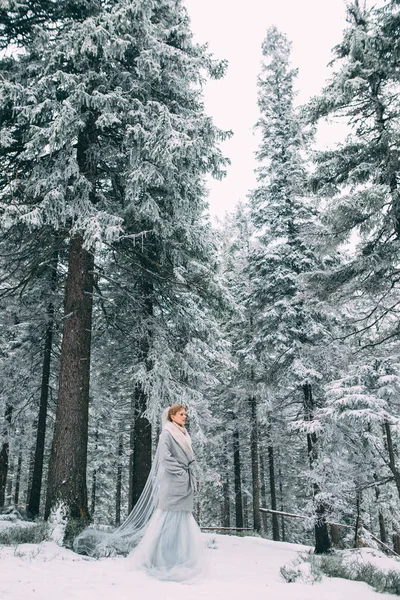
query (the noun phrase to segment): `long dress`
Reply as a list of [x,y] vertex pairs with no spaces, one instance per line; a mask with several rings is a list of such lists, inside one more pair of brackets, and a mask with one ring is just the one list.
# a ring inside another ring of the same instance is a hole
[[190,438],[185,430],[175,424],[168,422],[161,433],[158,447],[160,464],[163,472],[160,483],[158,505],[148,524],[144,535],[138,545],[128,556],[132,568],[145,570],[148,574],[162,580],[189,582],[195,580],[202,574],[204,567],[204,548],[200,530],[192,514],[194,492],[196,481],[193,467],[194,459],[191,449]]

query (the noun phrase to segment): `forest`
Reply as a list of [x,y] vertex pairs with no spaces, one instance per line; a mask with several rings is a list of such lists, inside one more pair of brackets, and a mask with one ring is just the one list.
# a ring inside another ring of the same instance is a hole
[[[220,130],[204,109],[203,82],[224,77],[228,64],[194,41],[188,14],[181,0],[3,0],[0,11],[0,513],[16,509],[26,520],[47,520],[61,505],[68,519],[66,544],[89,523],[115,526],[122,523],[138,499],[149,474],[165,407],[178,402],[187,408],[200,481],[195,515],[201,527],[253,532],[273,540],[315,545],[315,553],[326,553],[332,548],[376,545],[400,556],[400,71],[400,1],[389,0],[372,7],[355,0],[348,3],[346,28],[333,51],[333,75],[318,95],[301,107],[296,103],[297,69],[292,65],[290,40],[274,26],[266,30],[258,83],[257,185],[225,220],[213,224],[208,213],[206,177],[223,178],[230,166],[220,146],[233,132]],[[321,122],[346,128],[342,142],[320,149],[315,139]]]

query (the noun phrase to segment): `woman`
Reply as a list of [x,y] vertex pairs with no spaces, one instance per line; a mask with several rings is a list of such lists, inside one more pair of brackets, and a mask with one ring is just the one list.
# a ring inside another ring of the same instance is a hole
[[194,472],[194,458],[190,437],[185,427],[187,417],[185,408],[179,404],[173,404],[167,411],[166,422],[160,435],[158,450],[158,457],[162,473],[160,481],[158,504],[145,532],[143,539],[130,555],[133,567],[144,569],[151,575],[161,579],[180,581],[192,580],[200,575],[203,567],[203,550],[200,530],[193,517],[193,498],[196,487],[196,480]]
[[186,418],[186,410],[182,404],[174,404],[163,412],[164,423],[150,473],[140,498],[126,520],[114,532],[110,533],[89,528],[82,532],[74,541],[74,550],[80,553],[98,557],[119,553],[126,554],[133,549],[129,556],[132,568],[144,569],[151,575],[160,579],[175,581],[189,581],[199,577],[203,568],[203,546],[200,530],[192,515],[194,492],[196,488],[194,469],[195,462],[189,434],[185,428]]

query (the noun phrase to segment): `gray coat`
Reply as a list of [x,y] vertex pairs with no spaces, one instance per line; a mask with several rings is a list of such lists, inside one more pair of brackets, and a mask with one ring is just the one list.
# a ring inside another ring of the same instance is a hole
[[183,449],[167,430],[164,429],[160,435],[159,441],[160,463],[164,471],[161,480],[158,508],[162,510],[173,511],[193,511],[193,497],[195,484],[195,480],[193,470],[194,461],[189,461],[188,457]]

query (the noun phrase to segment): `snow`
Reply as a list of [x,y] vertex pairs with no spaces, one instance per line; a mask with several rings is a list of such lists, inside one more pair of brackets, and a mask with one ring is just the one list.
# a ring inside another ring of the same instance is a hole
[[[138,598],[172,600],[214,600],[218,599],[241,600],[248,598],[271,600],[351,600],[381,600],[389,595],[375,593],[367,584],[339,579],[324,578],[318,583],[286,583],[280,576],[280,567],[288,564],[309,547],[270,541],[259,538],[216,535],[204,535],[205,544],[210,546],[207,550],[208,567],[205,577],[199,582],[189,585],[153,580],[144,573],[130,570],[128,560],[124,558],[110,558],[95,560],[80,556],[51,542],[43,542],[39,544],[23,544],[16,547],[0,547],[1,572],[0,583],[0,597],[9,600],[131,600]],[[376,561],[383,560],[376,552],[362,551],[366,556]],[[398,567],[399,563],[386,559]]]
[[10,528],[11,525],[16,525],[16,526],[24,528],[35,527],[35,523],[18,519],[11,518],[7,519],[5,515],[2,515],[2,517],[0,520],[0,531],[6,529]]

